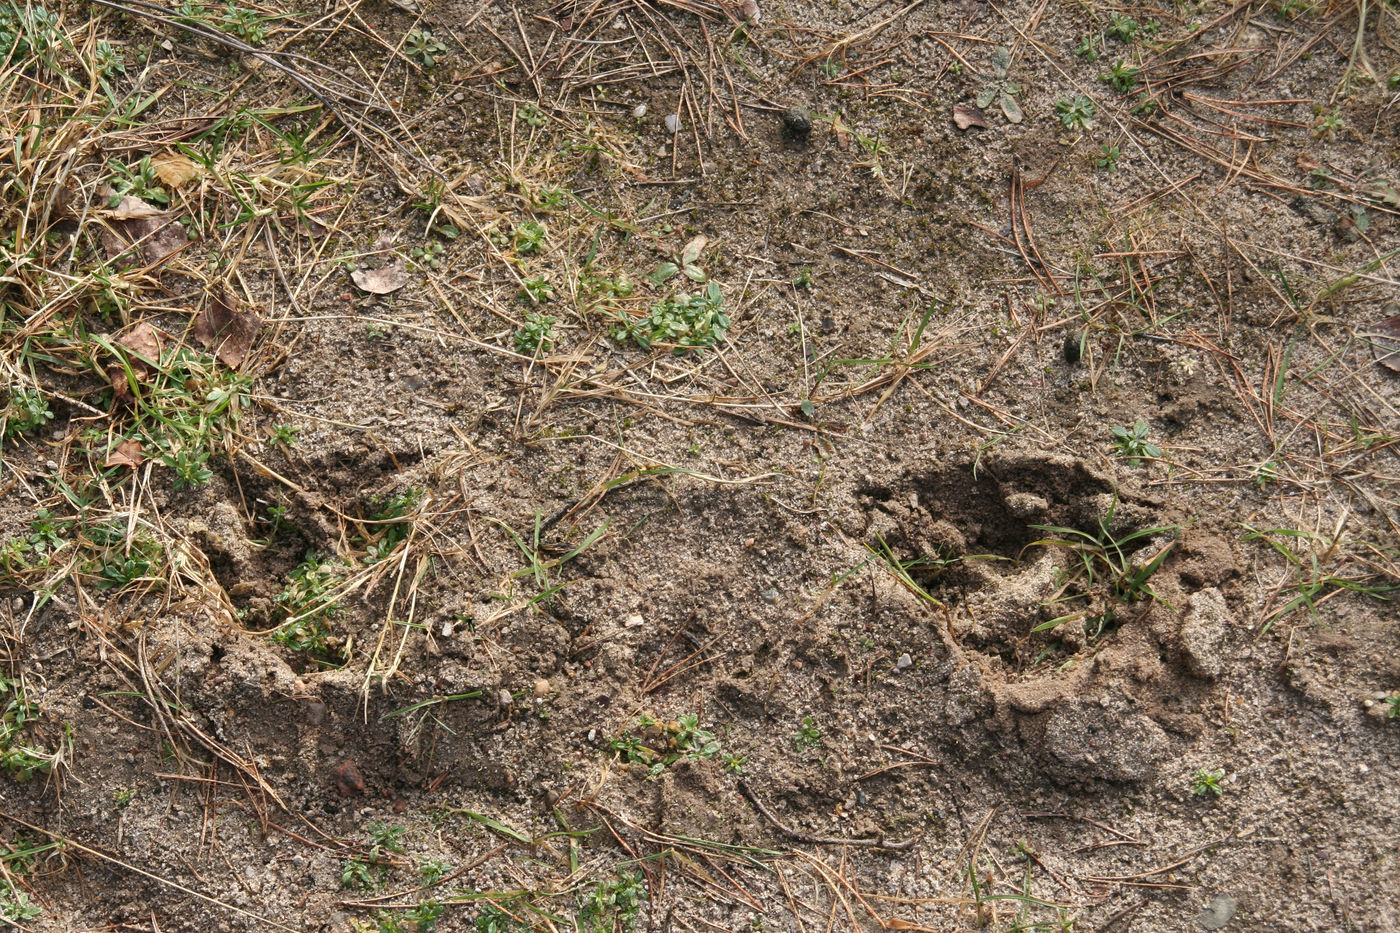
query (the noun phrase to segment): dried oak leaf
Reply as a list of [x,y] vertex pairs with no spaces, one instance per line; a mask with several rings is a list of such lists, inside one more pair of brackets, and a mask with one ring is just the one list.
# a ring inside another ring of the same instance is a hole
[[972,127],[986,128],[983,111],[978,108],[965,105],[955,105],[953,109],[953,119],[958,129],[964,131]]
[[1371,339],[1377,363],[1394,372],[1400,373],[1400,316],[1394,316],[1378,322],[1366,336]]
[[226,294],[211,294],[204,308],[193,322],[193,337],[203,346],[213,351],[220,361],[232,369],[238,369],[246,359],[253,343],[261,330],[263,321],[253,311],[242,311],[237,308],[237,299]]
[[140,466],[145,460],[141,443],[137,440],[127,440],[122,442],[109,452],[104,462],[104,468],[109,468],[115,466],[127,466],[134,469]]
[[103,237],[103,246],[112,259],[127,253],[133,245],[139,247],[145,262],[152,265],[157,264],[184,247],[189,241],[185,227],[179,224],[172,212],[164,211],[138,198],[126,196],[112,209],[105,213],[112,233]]
[[129,379],[127,369],[119,360],[107,365],[107,372],[116,399],[123,403],[132,403],[134,399],[130,378],[139,382],[144,381],[150,376],[159,360],[162,345],[161,336],[149,323],[141,321],[115,342],[128,351]]
[[200,167],[184,154],[178,153],[166,153],[152,158],[151,165],[156,175],[163,184],[172,188],[178,188],[200,176]]
[[154,327],[142,320],[116,342],[132,352],[148,359],[153,363],[158,361],[162,346],[161,335]]
[[373,294],[388,294],[403,288],[409,281],[409,275],[402,260],[396,260],[376,269],[356,269],[351,272],[351,277],[355,285],[363,291]]

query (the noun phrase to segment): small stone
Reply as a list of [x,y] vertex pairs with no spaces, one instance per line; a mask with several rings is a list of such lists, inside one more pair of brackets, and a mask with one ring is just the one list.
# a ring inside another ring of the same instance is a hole
[[327,707],[325,703],[318,700],[312,700],[306,704],[306,720],[309,725],[314,726],[320,726],[325,720],[327,713]]
[[441,637],[445,638],[449,638],[453,635],[454,627],[453,622],[449,620],[443,623],[441,630]]
[[632,111],[633,117],[639,119],[645,116],[649,106],[645,103],[639,103]]
[[504,710],[508,709],[512,706],[513,700],[511,693],[508,689],[502,688],[497,692],[497,701],[500,708]]
[[542,698],[546,696],[551,692],[552,688],[550,681],[544,678],[536,679],[533,689],[533,693],[536,698]]
[[776,589],[771,588],[761,591],[759,595],[763,600],[771,605],[776,605],[780,598],[780,592]]
[[1211,931],[1222,929],[1235,917],[1237,906],[1235,899],[1225,894],[1217,894],[1211,900],[1207,906],[1197,915],[1196,920],[1199,925],[1206,930]]
[[341,763],[334,771],[334,781],[338,791],[343,796],[353,796],[365,793],[366,786],[363,776],[354,762],[348,760]]
[[674,134],[679,132],[683,127],[679,114],[672,113],[666,115],[664,122],[667,131]]
[[624,622],[624,626],[628,628],[633,628],[641,626],[644,624],[644,618],[639,614],[632,614],[627,617]]
[[782,131],[784,139],[789,142],[805,142],[810,135],[812,128],[812,120],[810,111],[800,106],[793,106],[784,111],[781,118],[782,122]]
[[906,652],[901,655],[896,662],[895,666],[897,671],[903,671],[913,665],[913,660],[910,654]]

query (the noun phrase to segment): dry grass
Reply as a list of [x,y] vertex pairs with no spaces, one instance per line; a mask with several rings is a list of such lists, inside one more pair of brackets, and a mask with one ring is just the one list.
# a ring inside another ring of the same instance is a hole
[[[603,516],[622,490],[763,486],[821,512],[822,484],[752,460],[693,468],[624,438],[573,429],[570,414],[589,404],[675,431],[748,430],[800,434],[818,462],[901,404],[923,406],[989,446],[1013,434],[1107,462],[1107,425],[1054,425],[1007,400],[1008,386],[1036,375],[1032,356],[1045,341],[1075,343],[1090,395],[1121,381],[1124,358],[1147,346],[1168,381],[1208,372],[1244,416],[1256,450],[1239,462],[1186,466],[1191,450],[1170,448],[1149,487],[1230,485],[1265,497],[1268,520],[1245,516],[1262,594],[1253,631],[1301,625],[1337,598],[1387,598],[1397,585],[1396,409],[1375,384],[1369,344],[1352,310],[1397,288],[1391,247],[1360,230],[1368,258],[1349,265],[1250,240],[1216,212],[1197,182],[1286,201],[1304,196],[1381,226],[1400,214],[1371,175],[1334,170],[1315,188],[1258,155],[1275,136],[1331,133],[1326,107],[1307,125],[1270,93],[1234,100],[1201,91],[1250,67],[1274,79],[1356,23],[1337,99],[1364,77],[1383,82],[1382,49],[1393,50],[1394,10],[1385,4],[1325,9],[1262,45],[1245,42],[1254,11],[1240,4],[1135,54],[1139,85],[1117,96],[1036,37],[1043,13],[1004,25],[1017,61],[1037,60],[1095,103],[1149,181],[1074,243],[1036,205],[1058,162],[1034,177],[1012,160],[993,199],[1002,231],[969,223],[1014,269],[969,301],[876,241],[803,258],[865,273],[894,308],[887,332],[818,344],[788,245],[699,241],[695,208],[670,194],[720,172],[715,161],[755,146],[799,79],[861,107],[931,113],[930,93],[893,74],[911,41],[941,48],[935,82],[978,67],[989,37],[926,27],[919,1],[832,30],[780,12],[756,22],[730,4],[605,0],[459,23],[454,92],[492,115],[495,141],[452,170],[436,156],[448,92],[406,41],[383,36],[353,12],[267,19],[257,42],[211,10],[195,19],[147,3],[94,1],[125,19],[66,5],[51,20],[17,9],[18,39],[0,71],[0,289],[0,373],[5,385],[5,521],[0,588],[21,597],[4,636],[5,683],[26,712],[43,691],[24,661],[28,621],[47,604],[70,616],[128,705],[103,703],[169,749],[171,780],[234,790],[259,827],[388,869],[404,866],[294,813],[256,752],[223,739],[188,709],[179,648],[148,621],[182,615],[253,640],[298,634],[299,677],[348,672],[366,724],[377,701],[421,681],[413,661],[434,651],[436,587],[469,585],[496,603],[471,623],[489,665],[509,654],[502,631],[512,620],[569,608],[570,562],[631,540]],[[441,900],[456,909],[492,904],[514,922],[558,930],[623,869],[638,872],[653,905],[704,897],[805,930],[1068,926],[1108,888],[1161,887],[1161,867],[1120,876],[1079,870],[1062,854],[1023,848],[1012,866],[990,846],[997,810],[970,824],[946,898],[884,895],[850,849],[909,851],[924,838],[810,833],[738,784],[779,848],[698,839],[644,825],[604,793],[608,771],[553,806],[560,833],[542,837],[475,819],[494,836],[473,868],[499,858],[519,886]],[[396,469],[372,494],[331,501],[283,428],[353,430],[331,410],[280,396],[275,377],[319,327],[396,335],[474,353],[496,377],[453,444]],[[284,510],[294,510],[322,550],[268,624],[249,628],[220,575],[221,547],[199,511],[200,490],[229,503],[254,554],[271,549]],[[532,527],[481,505],[480,477],[508,469],[521,450],[605,451],[610,463],[537,508]],[[669,294],[699,298],[715,282],[728,326],[701,352],[661,339],[643,351],[635,337]],[[913,203],[914,166],[848,115],[829,121],[873,191],[901,209]],[[332,311],[346,271],[400,263],[422,282],[414,297]],[[72,741],[51,723],[25,724],[26,766],[61,804]],[[248,912],[85,842],[6,815],[71,851],[248,919]],[[645,150],[627,90],[643,85],[678,119],[659,159]],[[257,332],[234,360],[226,342],[201,340],[195,322],[220,306]],[[712,661],[676,642],[678,663],[657,662],[638,686],[649,694]],[[437,891],[441,879],[350,902],[357,909],[408,911]],[[1238,341],[1244,276],[1269,311],[1261,348]],[[775,304],[791,308],[786,337],[760,337]],[[578,862],[581,819],[609,854]],[[499,423],[496,449],[477,446],[486,417]],[[1176,304],[1183,281],[1203,297],[1199,309]],[[545,316],[554,318],[546,340],[525,339]],[[685,929],[715,926],[677,911]]]

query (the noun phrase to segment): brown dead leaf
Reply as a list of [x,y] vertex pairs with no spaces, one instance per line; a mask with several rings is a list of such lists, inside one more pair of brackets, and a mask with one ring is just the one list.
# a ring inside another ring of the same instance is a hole
[[971,106],[958,104],[953,107],[953,119],[958,129],[964,131],[972,127],[986,128],[986,125],[983,112],[978,108]]
[[[150,376],[159,360],[162,345],[161,334],[147,322],[141,321],[115,342],[130,352],[128,361],[132,377],[139,382],[144,382]],[[126,367],[119,362],[113,362],[106,367],[115,398],[120,402],[131,404],[134,398]]]
[[1394,316],[1381,321],[1366,335],[1371,339],[1377,363],[1394,372],[1400,373],[1400,316]]
[[116,206],[105,214],[111,222],[102,239],[104,248],[112,259],[129,252],[132,245],[139,245],[145,262],[154,265],[181,249],[189,242],[185,228],[178,223],[173,213],[161,210],[138,198],[126,196]]
[[850,134],[843,123],[839,113],[833,116],[833,130],[836,136],[838,148],[844,150],[849,148],[850,144]]
[[356,269],[351,272],[351,277],[355,285],[363,291],[373,294],[388,294],[398,290],[408,284],[409,275],[402,260],[396,260],[377,269]]
[[237,308],[237,299],[225,293],[210,295],[204,308],[193,322],[193,336],[200,344],[214,352],[218,359],[231,369],[238,369],[246,359],[253,343],[262,328],[262,320],[253,311],[242,311]]
[[137,440],[126,440],[117,445],[114,449],[110,451],[104,462],[104,467],[109,468],[115,466],[127,466],[134,469],[140,466],[145,460],[141,443]]
[[161,336],[150,324],[142,320],[116,342],[133,353],[154,362],[158,362],[162,345]]
[[198,177],[201,171],[199,166],[182,153],[174,152],[152,157],[151,164],[154,172],[163,184],[172,188],[179,188]]

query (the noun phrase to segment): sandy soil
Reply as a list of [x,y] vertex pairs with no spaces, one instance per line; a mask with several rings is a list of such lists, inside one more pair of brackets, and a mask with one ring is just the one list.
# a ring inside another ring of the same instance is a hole
[[[730,931],[915,930],[1400,930],[1400,671],[1397,324],[1397,14],[1392,6],[1187,3],[1170,8],[961,1],[883,5],[566,1],[555,6],[439,3],[148,11],[66,6],[56,28],[72,46],[12,55],[3,82],[17,149],[7,173],[3,340],[10,383],[0,509],[6,701],[0,805],[5,917],[34,930]],[[26,387],[42,392],[52,417],[24,430]],[[121,170],[150,156],[160,172],[124,189]],[[95,71],[96,41],[110,42],[126,70]],[[191,35],[178,20],[263,51]]]

